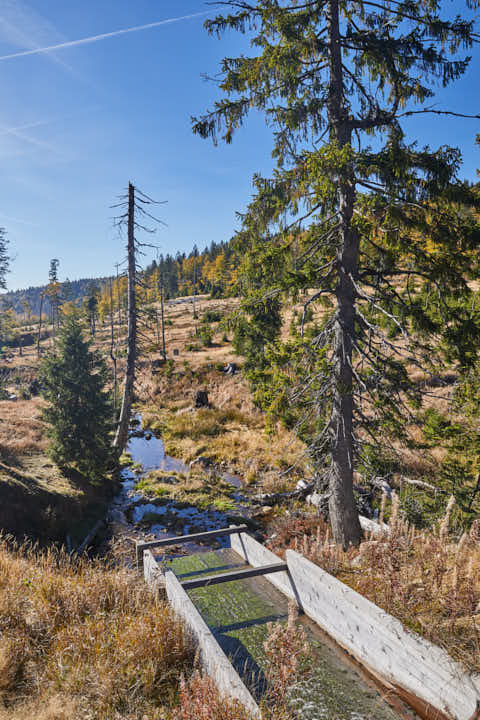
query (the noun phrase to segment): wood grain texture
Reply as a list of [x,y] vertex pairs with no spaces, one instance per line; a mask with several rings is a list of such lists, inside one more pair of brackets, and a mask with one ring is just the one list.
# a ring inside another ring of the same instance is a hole
[[405,697],[422,701],[417,706],[425,717],[459,720],[471,720],[475,715],[480,694],[480,679],[466,674],[443,650],[402,627],[400,622],[352,589],[294,551],[287,549],[286,556],[289,571],[302,609],[332,637],[372,672]]

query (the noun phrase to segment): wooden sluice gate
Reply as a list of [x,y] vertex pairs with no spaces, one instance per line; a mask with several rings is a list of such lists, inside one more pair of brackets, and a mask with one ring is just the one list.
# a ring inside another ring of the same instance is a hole
[[[397,620],[296,552],[288,551],[284,562],[249,535],[245,525],[137,544],[137,562],[151,588],[164,588],[172,608],[187,624],[198,646],[201,663],[221,692],[241,701],[254,716],[260,716],[259,703],[266,689],[264,644],[270,622],[286,622],[289,602],[295,602],[300,612],[298,621],[304,626],[314,659],[308,679],[293,686],[289,699],[292,707],[302,720],[392,720],[400,718],[423,718],[427,720],[480,720],[480,679],[467,675],[442,650],[403,628]],[[184,555],[171,556],[165,553],[174,546],[213,540],[218,539],[226,546],[216,550],[195,551]]]

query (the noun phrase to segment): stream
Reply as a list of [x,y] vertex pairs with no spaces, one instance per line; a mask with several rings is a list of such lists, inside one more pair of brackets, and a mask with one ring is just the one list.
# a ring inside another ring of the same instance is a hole
[[[390,697],[392,704],[387,701],[383,691],[314,623],[301,614],[297,621],[304,629],[311,652],[311,670],[304,679],[291,686],[289,693],[289,702],[297,717],[307,720],[417,720],[417,716],[396,698]],[[110,507],[110,520],[114,536],[144,541],[215,529],[228,526],[232,520],[231,513],[217,511],[211,506],[202,510],[186,503],[164,498],[147,499],[136,488],[137,482],[152,470],[176,473],[188,473],[190,468],[178,460],[165,454],[163,442],[147,429],[142,429],[141,416],[135,416],[127,449],[138,468],[126,467],[122,470],[122,488]],[[262,576],[188,591],[189,595],[254,696],[260,699],[264,692],[266,659],[264,644],[268,634],[270,622],[286,622],[288,615],[288,602],[285,596]],[[170,548],[172,555],[161,558],[177,575],[179,580],[244,567],[244,561],[229,546],[229,538],[211,541],[208,547],[192,543]],[[220,477],[230,484],[237,512],[236,521],[246,510],[240,479],[225,473]],[[130,544],[130,562],[134,561]]]
[[[153,499],[145,497],[136,488],[137,484],[153,470],[160,470],[166,473],[172,472],[171,478],[166,477],[164,481],[172,484],[176,482],[175,473],[189,473],[190,467],[179,460],[165,454],[163,441],[147,428],[143,428],[141,416],[135,415],[126,451],[132,458],[133,467],[124,467],[121,472],[121,490],[111,503],[109,517],[113,535],[120,538],[127,536],[134,540],[153,540],[206,531],[228,526],[234,519],[237,523],[246,509],[246,501],[241,491],[241,480],[237,476],[224,472],[219,474],[220,479],[231,486],[231,495],[234,509],[227,512],[220,511],[211,506],[205,509],[200,509],[186,502],[159,497]],[[205,550],[204,545],[183,546],[187,552]],[[213,540],[214,547],[228,546],[228,539]]]

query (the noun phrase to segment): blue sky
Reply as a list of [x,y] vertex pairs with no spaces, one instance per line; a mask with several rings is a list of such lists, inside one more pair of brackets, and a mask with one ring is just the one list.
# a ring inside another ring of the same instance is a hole
[[[253,115],[231,145],[215,147],[191,133],[190,117],[211,106],[217,92],[215,86],[202,80],[202,73],[215,74],[222,56],[233,56],[246,49],[245,39],[231,32],[220,41],[207,36],[200,16],[53,52],[1,59],[7,55],[209,10],[201,0],[39,0],[0,0],[0,226],[6,227],[15,259],[7,282],[10,289],[45,283],[50,257],[60,258],[60,279],[112,274],[114,263],[123,257],[122,243],[112,226],[112,205],[130,180],[156,199],[169,201],[159,210],[168,227],[160,230],[156,240],[165,254],[231,238],[236,225],[235,211],[243,211],[251,194],[251,178],[254,172],[270,173],[271,135],[260,116]],[[427,118],[408,120],[409,135],[435,147],[441,144],[460,145],[464,155],[463,176],[473,180],[480,163],[480,151],[474,145],[475,134],[480,131],[479,121]],[[468,72],[454,87],[439,91],[438,106],[478,114],[480,57],[475,57]],[[456,1],[448,3],[449,13],[461,5]]]

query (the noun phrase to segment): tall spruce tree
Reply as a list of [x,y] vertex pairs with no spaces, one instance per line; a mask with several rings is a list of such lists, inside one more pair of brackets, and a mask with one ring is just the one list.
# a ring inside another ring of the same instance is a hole
[[315,289],[304,306],[324,301],[328,304],[322,328],[303,336],[289,356],[300,381],[292,397],[305,412],[301,423],[309,426],[312,457],[329,481],[329,511],[335,541],[345,546],[360,542],[361,531],[353,493],[353,475],[359,456],[375,449],[388,427],[401,431],[415,403],[419,403],[417,388],[409,382],[408,365],[419,364],[426,373],[435,371],[442,350],[461,364],[472,362],[476,351],[471,338],[478,338],[478,324],[467,314],[471,290],[468,284],[479,235],[472,207],[480,207],[473,190],[457,181],[460,153],[448,146],[433,150],[407,142],[402,121],[415,114],[457,114],[425,106],[438,84],[445,86],[463,75],[470,59],[460,55],[475,43],[474,24],[467,19],[442,17],[440,1],[432,0],[225,0],[226,13],[205,23],[211,35],[231,29],[251,34],[252,55],[223,59],[219,85],[226,96],[206,115],[194,120],[194,131],[216,141],[219,134],[228,144],[252,108],[263,112],[274,131],[276,167],[273,179],[255,178],[256,195],[244,218],[239,240],[247,257],[243,284],[250,304],[284,291],[295,296],[300,290]]
[[42,416],[49,425],[49,435],[51,439],[50,452],[53,460],[61,466],[75,468],[93,480],[98,480],[114,467],[115,452],[111,447],[111,433],[113,429],[111,399],[105,388],[107,373],[103,360],[90,350],[89,344],[85,337],[78,311],[74,309],[64,314],[59,331],[56,354],[48,357],[43,361],[40,372],[44,395],[49,403]]

